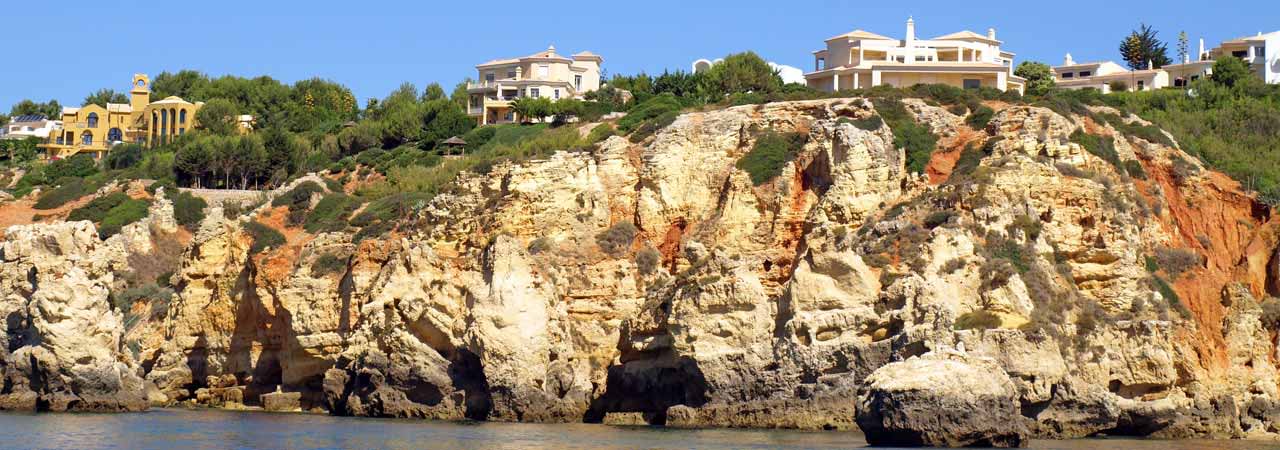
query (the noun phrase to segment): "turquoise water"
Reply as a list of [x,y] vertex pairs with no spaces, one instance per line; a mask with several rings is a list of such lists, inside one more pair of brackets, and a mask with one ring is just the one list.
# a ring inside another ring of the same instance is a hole
[[[133,414],[0,414],[0,447],[30,449],[262,449],[373,448],[412,449],[674,449],[685,448],[716,449],[822,449],[862,447],[866,445],[860,433],[756,430],[682,430],[579,424],[554,424],[463,423],[334,417],[314,415],[198,410],[163,409]],[[1036,441],[1031,448],[1075,450],[1102,448],[1153,450],[1227,450],[1280,449],[1280,443],[1238,441],[1076,440],[1072,441]]]

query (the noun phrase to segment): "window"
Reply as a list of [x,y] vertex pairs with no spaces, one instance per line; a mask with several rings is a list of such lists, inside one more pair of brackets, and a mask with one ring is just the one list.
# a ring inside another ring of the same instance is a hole
[[560,99],[560,88],[559,90],[558,88],[553,90],[553,98],[557,100]]
[[538,77],[544,79],[549,76],[549,65],[538,65],[537,68],[537,73]]
[[915,57],[915,61],[920,62],[926,62],[928,61],[928,57],[924,55],[919,55]]
[[1193,75],[1192,77],[1191,75],[1191,80],[1194,81],[1198,80],[1201,77],[1198,75]]
[[90,113],[87,118],[87,128],[96,128],[98,125],[98,115],[95,113]]
[[509,122],[514,120],[513,119],[513,113],[509,111],[507,112],[506,112],[504,116],[504,120]]
[[513,70],[509,70],[506,74],[506,78],[511,79],[515,79],[516,77],[516,72]]
[[87,146],[93,144],[93,137],[92,133],[88,131],[84,131],[81,136],[82,144]]
[[494,82],[495,80],[495,74],[491,72],[485,74],[485,82],[486,84],[490,84]]
[[1084,77],[1088,77],[1092,75],[1091,71],[1080,71],[1079,73],[1079,77],[1084,78]]
[[582,76],[580,75],[575,75],[574,78],[575,90],[580,91],[581,91],[582,87],[581,85],[582,83]]
[[1174,86],[1177,87],[1184,87],[1186,84],[1185,80],[1181,78],[1178,78],[1174,80]]
[[1144,81],[1142,80],[1138,80],[1137,83],[1137,88],[1139,91],[1144,90]]
[[1072,72],[1066,72],[1061,74],[1061,78],[1065,79],[1069,79],[1074,78],[1074,73]]
[[978,79],[963,79],[963,89],[979,89],[981,86],[981,81]]
[[817,58],[815,66],[816,71],[817,70],[825,70],[825,58]]
[[186,119],[187,111],[185,110],[180,110],[179,115],[179,119],[178,123],[180,124],[184,124],[186,123]]
[[178,135],[183,135],[185,132],[185,128],[179,128],[178,131]]
[[1232,56],[1240,58],[1246,58],[1249,52],[1245,51],[1232,51]]
[[540,92],[539,88],[530,88],[529,91],[529,97],[535,98],[539,98],[540,96]]

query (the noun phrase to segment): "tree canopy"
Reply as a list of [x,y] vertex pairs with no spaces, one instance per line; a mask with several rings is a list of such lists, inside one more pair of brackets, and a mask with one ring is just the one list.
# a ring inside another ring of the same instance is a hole
[[1159,68],[1171,63],[1167,53],[1167,44],[1158,39],[1156,31],[1146,24],[1140,24],[1139,28],[1133,31],[1121,41],[1119,49],[1122,57],[1130,69],[1137,70],[1143,70],[1148,68],[1148,64],[1155,68]]
[[1023,61],[1015,70],[1014,74],[1027,80],[1026,91],[1026,95],[1040,95],[1045,93],[1054,88],[1055,84],[1054,77],[1051,68],[1046,64],[1034,61]]
[[129,103],[129,98],[126,94],[118,92],[112,89],[106,89],[104,88],[88,95],[80,106],[87,106],[93,104],[106,107],[107,103],[124,104]]
[[61,112],[62,108],[57,100],[50,100],[44,103],[39,103],[28,99],[24,99],[11,107],[9,116],[14,117],[24,115],[43,115],[52,119],[57,119],[61,117]]
[[202,129],[216,135],[229,136],[237,133],[239,111],[234,103],[229,100],[221,98],[216,98],[207,102],[196,113],[197,124]]

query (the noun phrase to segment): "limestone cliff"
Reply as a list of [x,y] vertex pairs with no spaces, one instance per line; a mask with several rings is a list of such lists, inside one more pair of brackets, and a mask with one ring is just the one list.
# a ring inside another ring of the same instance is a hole
[[[1272,436],[1280,427],[1274,330],[1259,304],[1280,290],[1277,229],[1270,210],[1222,175],[1205,169],[1177,148],[1126,134],[1092,114],[1064,116],[1045,108],[1001,105],[984,130],[974,130],[946,109],[907,99],[907,110],[943,139],[924,175],[911,173],[888,125],[866,126],[876,107],[862,98],[750,105],[685,115],[640,144],[616,136],[594,147],[460,177],[453,189],[422,205],[412,223],[383,238],[360,239],[349,233],[286,233],[286,244],[254,254],[242,219],[212,213],[186,248],[173,279],[177,296],[157,318],[139,325],[140,371],[170,401],[222,406],[262,405],[266,396],[293,394],[299,407],[347,415],[519,421],[646,421],[676,426],[850,428],[871,381],[900,377],[875,372],[950,365],[910,361],[942,353],[983,361],[982,373],[1007,374],[1008,382],[994,381],[1036,436],[1067,437],[1108,434],[1229,437]],[[105,294],[114,266],[91,237],[70,244],[20,236],[48,233],[49,225],[5,234],[7,309],[29,311],[52,296],[95,317],[112,317],[102,299],[57,296],[29,286]],[[758,186],[736,164],[766,131],[799,134],[804,141],[775,178]],[[52,336],[37,347],[73,368],[89,350],[93,367],[135,368],[120,350],[118,324],[92,350],[59,348],[55,331],[44,331],[38,306],[25,328]],[[56,271],[81,271],[74,277],[10,267],[56,242]],[[1109,141],[1116,157],[1095,154],[1071,138],[1080,131]],[[283,224],[283,211],[265,205],[249,215],[262,223]],[[16,362],[12,318],[7,373],[26,370]],[[337,270],[318,262],[335,257],[344,262]]]

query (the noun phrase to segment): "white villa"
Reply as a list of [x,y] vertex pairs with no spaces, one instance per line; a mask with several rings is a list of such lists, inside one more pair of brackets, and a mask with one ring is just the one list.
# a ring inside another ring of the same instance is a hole
[[1268,83],[1280,83],[1280,31],[1249,37],[1244,37],[1226,41],[1210,51],[1205,50],[1204,40],[1200,39],[1195,61],[1188,55],[1179,63],[1156,68],[1149,66],[1143,70],[1129,70],[1112,61],[1106,61],[1080,64],[1075,62],[1070,54],[1066,55],[1063,65],[1053,68],[1056,85],[1068,89],[1079,89],[1092,88],[1107,93],[1122,85],[1128,92],[1169,87],[1186,87],[1193,81],[1212,75],[1212,67],[1218,58],[1235,57],[1244,59],[1258,77]]
[[929,39],[916,39],[915,22],[908,18],[905,38],[900,40],[861,30],[857,30],[827,39],[825,49],[814,52],[814,71],[804,75],[809,86],[824,91],[867,88],[880,85],[903,87],[924,83],[939,83],[965,88],[991,87],[1004,91],[1013,90],[1022,93],[1025,88],[1025,80],[1014,75],[1014,53],[1001,50],[994,28],[988,29],[986,36],[966,30]]
[[0,139],[24,139],[30,137],[35,137],[43,139],[47,139],[51,132],[61,128],[62,121],[50,120],[45,115],[20,115],[12,118],[10,122],[0,128]]
[[477,118],[480,124],[508,123],[520,120],[511,108],[511,102],[520,97],[545,97],[554,100],[565,98],[581,98],[585,93],[598,89],[601,83],[600,74],[603,57],[586,51],[567,57],[557,54],[554,46],[550,46],[547,50],[524,57],[489,61],[476,66],[479,82],[468,84],[469,101],[468,114]]

